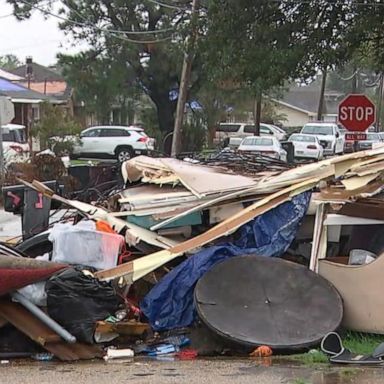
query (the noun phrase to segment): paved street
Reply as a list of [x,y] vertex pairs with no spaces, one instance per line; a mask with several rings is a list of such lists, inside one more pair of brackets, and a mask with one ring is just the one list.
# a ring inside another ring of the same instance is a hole
[[135,361],[89,362],[79,363],[27,362],[14,362],[0,365],[0,383],[25,384],[59,384],[63,383],[90,384],[121,384],[131,382],[138,384],[186,383],[191,384],[224,384],[228,383],[279,384],[338,384],[342,383],[355,384],[367,383],[372,384],[384,383],[384,379],[382,369],[359,369],[347,367],[325,367],[317,368],[301,366],[287,362],[278,361],[266,362],[244,359],[238,360],[224,359],[185,361],[152,361],[135,359]]

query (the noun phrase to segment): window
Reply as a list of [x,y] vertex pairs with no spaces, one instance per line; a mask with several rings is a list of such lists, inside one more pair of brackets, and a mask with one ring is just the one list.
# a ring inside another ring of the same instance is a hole
[[367,140],[375,141],[379,141],[380,139],[379,134],[375,133],[367,133]]
[[25,131],[22,129],[16,129],[14,130],[10,130],[6,133],[2,133],[2,138],[4,142],[11,142],[24,143],[26,142]]
[[246,145],[265,146],[272,146],[273,144],[273,140],[269,138],[257,137],[247,137],[249,138],[245,138],[242,144],[242,145]]
[[261,127],[260,128],[260,133],[262,134],[273,135],[273,131],[270,128],[263,126]]
[[289,141],[304,142],[316,142],[316,138],[315,136],[303,135],[292,135],[289,140]]
[[129,132],[123,129],[120,129],[115,128],[111,129],[103,129],[102,128],[100,137],[117,137],[126,136],[130,136]]
[[302,131],[302,133],[307,134],[326,135],[333,135],[334,133],[333,129],[333,125],[305,125]]
[[100,135],[101,129],[93,129],[88,131],[87,131],[81,134],[81,137],[99,137]]
[[230,132],[235,133],[233,132],[238,132],[239,128],[240,128],[240,124],[220,124],[216,131],[219,132]]
[[255,131],[255,126],[253,125],[245,125],[244,128],[244,133],[250,133],[254,134],[256,130]]

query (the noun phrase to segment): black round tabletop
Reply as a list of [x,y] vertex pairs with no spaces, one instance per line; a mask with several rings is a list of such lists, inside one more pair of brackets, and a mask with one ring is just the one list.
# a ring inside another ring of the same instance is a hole
[[333,286],[326,280],[303,266],[277,258],[272,258],[249,255],[230,258],[216,265],[203,276],[198,282],[195,289],[195,304],[200,319],[212,330],[218,335],[232,342],[250,347],[264,345],[283,350],[305,348],[319,343],[325,334],[338,328],[342,320],[343,310],[342,300]]

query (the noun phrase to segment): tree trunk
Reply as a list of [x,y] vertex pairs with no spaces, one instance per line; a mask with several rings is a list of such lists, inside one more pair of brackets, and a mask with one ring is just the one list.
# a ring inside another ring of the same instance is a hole
[[168,138],[165,142],[159,143],[159,148],[167,154],[171,154],[172,139],[172,135],[167,134],[172,133],[174,125],[174,115],[176,107],[176,102],[170,100],[168,92],[164,92],[160,93],[152,92],[151,97],[156,106],[159,125],[159,129],[164,139],[168,136]]
[[194,51],[194,47],[197,36],[197,27],[196,23],[198,15],[199,0],[193,0],[191,12],[192,12],[191,20],[192,30],[188,37],[189,41],[184,57],[179,90],[178,99],[174,129],[173,133],[172,148],[171,154],[174,157],[180,153],[182,145],[182,129],[184,114],[191,74]]
[[254,105],[254,113],[253,111],[254,116],[255,130],[254,135],[256,136],[260,136],[260,128],[261,118],[262,98],[262,94],[261,92],[256,95]]
[[317,119],[318,121],[322,121],[324,102],[324,97],[326,84],[327,76],[327,69],[324,69],[322,72],[322,81],[320,94],[318,108],[317,115]]

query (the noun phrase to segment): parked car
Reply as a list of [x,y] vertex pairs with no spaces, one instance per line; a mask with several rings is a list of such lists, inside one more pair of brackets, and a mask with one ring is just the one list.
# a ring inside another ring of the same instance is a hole
[[318,160],[322,160],[324,150],[319,141],[317,137],[313,135],[292,134],[288,140],[293,143],[294,147],[294,156],[297,158],[310,158]]
[[6,124],[1,127],[2,133],[3,145],[3,149],[5,164],[9,164],[13,162],[24,162],[29,158],[30,154],[30,148],[26,138],[26,129],[24,125],[12,124]]
[[300,133],[303,134],[307,134],[316,136],[324,149],[324,155],[329,155],[342,154],[344,149],[344,138],[340,133],[338,125],[334,123],[321,123],[311,123],[305,124]]
[[367,135],[367,139],[365,140],[358,141],[357,146],[358,150],[365,150],[372,149],[374,144],[378,144],[381,143],[381,139],[379,134],[374,132],[369,132],[365,135]]
[[74,145],[72,157],[114,157],[121,162],[128,160],[136,155],[142,155],[154,150],[155,140],[147,136],[142,128],[131,126],[98,126],[91,127],[81,132],[80,137],[80,141]]
[[[220,123],[215,132],[214,144],[218,145],[223,144],[224,146],[237,147],[239,146],[243,138],[255,133],[255,126],[251,124],[241,123]],[[270,124],[260,123],[260,136],[272,136],[276,137],[280,141],[286,140],[286,132],[282,129],[274,125]]]
[[287,153],[282,147],[280,142],[274,137],[249,136],[249,137],[244,138],[239,146],[238,150],[244,152],[251,152],[260,154],[266,156],[267,156],[287,162]]

